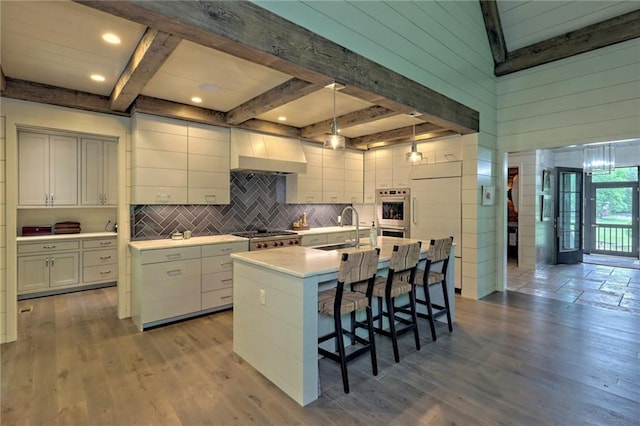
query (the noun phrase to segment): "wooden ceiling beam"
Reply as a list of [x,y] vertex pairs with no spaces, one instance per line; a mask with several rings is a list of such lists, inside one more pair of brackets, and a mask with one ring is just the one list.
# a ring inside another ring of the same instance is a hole
[[[336,118],[339,128],[343,129],[363,124],[384,118],[398,115],[401,113],[376,105],[375,106],[345,114]],[[330,133],[331,126],[333,118],[309,125],[301,128],[301,137],[308,138],[321,134]]]
[[110,97],[111,105],[112,109],[118,111],[126,111],[137,97],[142,91],[148,82],[156,73],[182,40],[170,34],[165,33],[152,28],[147,28],[115,85]]
[[[449,130],[443,129],[432,132],[421,134],[419,139],[417,139],[417,142],[423,142],[428,141],[432,139],[438,139],[451,136],[459,136],[459,133]],[[353,145],[352,148],[366,150],[376,148],[386,147],[400,144],[407,141],[398,142],[400,141],[384,141],[382,142],[377,142],[365,144]]]
[[501,23],[500,17],[496,0],[480,0],[480,4],[482,11],[486,30],[490,46],[494,61],[494,64],[498,64],[504,62],[507,56],[507,49]]
[[[213,110],[145,96],[139,96],[133,104],[132,113],[144,113],[217,126],[232,127],[226,122],[225,113]],[[232,126],[249,130],[253,130],[285,137],[299,137],[300,133],[298,128],[265,121],[252,119],[244,122],[238,125]]]
[[501,76],[530,68],[621,42],[640,37],[640,10],[636,10],[559,36],[553,37],[538,43],[507,53],[507,58],[504,62],[496,64],[495,71],[495,76]]
[[232,2],[158,2],[122,1],[114,2],[75,0],[80,3],[116,16],[154,28],[211,48],[272,68],[302,80],[321,85],[336,81],[353,88],[353,93],[358,93],[360,98],[369,101],[376,98],[383,102],[371,102],[402,113],[415,110],[422,112],[425,119],[442,127],[454,130],[460,133],[470,133],[479,131],[479,113],[472,109],[287,20],[252,3],[244,1]]
[[[408,126],[400,128],[359,137],[351,138],[351,144],[355,146],[367,145],[383,141],[392,141],[400,139],[405,139],[408,141],[413,135],[413,126]],[[430,123],[424,123],[415,126],[415,130],[416,136],[426,133],[437,131],[447,131],[450,129],[444,129],[437,125]]]
[[109,97],[44,84],[9,78],[7,76],[6,81],[6,86],[1,93],[3,97],[47,104],[103,113],[127,116],[130,114],[122,112],[112,111]]
[[256,117],[262,114],[317,91],[324,87],[295,78],[293,78],[280,85],[256,97],[233,109],[226,114],[226,120],[228,124],[233,125],[239,124]]

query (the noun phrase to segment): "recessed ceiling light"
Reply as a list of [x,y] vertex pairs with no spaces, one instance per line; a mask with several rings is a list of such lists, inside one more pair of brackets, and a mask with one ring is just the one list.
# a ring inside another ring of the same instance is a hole
[[199,85],[199,89],[203,91],[214,93],[218,92],[220,89],[220,87],[214,84],[210,83],[202,83]]
[[283,122],[287,120],[287,117],[285,116],[279,116],[278,119],[279,121],[283,121]]
[[191,101],[195,103],[200,103],[202,102],[202,98],[195,96],[191,98]]
[[110,44],[119,44],[121,43],[121,39],[116,35],[112,33],[106,33],[102,35],[102,39],[106,42]]
[[93,80],[99,82],[103,82],[105,81],[105,77],[101,75],[97,74],[93,74],[89,77]]

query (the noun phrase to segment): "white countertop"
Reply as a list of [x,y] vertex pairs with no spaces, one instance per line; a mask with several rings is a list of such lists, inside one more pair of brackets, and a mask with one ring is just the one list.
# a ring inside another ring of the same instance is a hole
[[[267,250],[236,253],[231,254],[232,259],[257,265],[301,278],[333,272],[338,270],[341,253],[372,249],[371,245],[362,245],[360,249],[351,248],[327,251],[305,247],[285,247]],[[388,237],[378,237],[378,245],[381,249],[380,261],[389,261],[394,244],[406,244],[418,241],[419,240]],[[422,241],[422,252],[426,252],[429,242]]]
[[222,235],[203,236],[188,238],[190,239],[173,240],[169,238],[165,239],[148,240],[140,241],[132,241],[128,243],[130,247],[136,250],[147,250],[167,248],[171,248],[192,246],[236,242],[248,242],[248,238],[239,237],[227,234]]
[[[338,232],[342,232],[355,231],[357,226],[353,225],[346,225],[344,226],[336,226],[324,227],[312,228],[308,230],[295,230],[293,231],[303,236],[308,235],[328,233]],[[360,226],[360,230],[368,230],[371,226]]]
[[117,233],[111,232],[93,232],[91,233],[60,234],[43,235],[33,236],[20,236],[16,237],[16,242],[34,242],[56,240],[85,239],[90,238],[100,238],[117,237]]

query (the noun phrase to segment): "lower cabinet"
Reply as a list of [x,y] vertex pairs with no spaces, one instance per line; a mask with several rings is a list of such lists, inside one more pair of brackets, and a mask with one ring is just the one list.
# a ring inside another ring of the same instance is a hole
[[18,271],[18,296],[29,297],[59,293],[66,291],[74,291],[80,288],[93,286],[117,281],[118,270],[117,259],[117,238],[100,238],[94,239],[62,240],[54,237],[50,240],[35,242],[18,242],[18,255],[17,259]]
[[140,330],[153,326],[200,314],[228,308],[232,306],[232,269],[231,252],[248,251],[248,242],[238,242],[211,244],[173,248],[162,248],[131,251],[132,267],[132,287],[131,312],[133,321]]

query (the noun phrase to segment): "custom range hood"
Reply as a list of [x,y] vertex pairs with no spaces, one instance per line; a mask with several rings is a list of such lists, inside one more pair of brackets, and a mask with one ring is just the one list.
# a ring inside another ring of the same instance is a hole
[[232,171],[258,172],[265,173],[305,173],[307,166],[306,159],[301,142],[297,139],[273,136],[234,128],[231,131],[230,166]]

